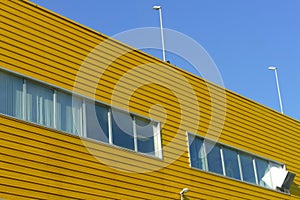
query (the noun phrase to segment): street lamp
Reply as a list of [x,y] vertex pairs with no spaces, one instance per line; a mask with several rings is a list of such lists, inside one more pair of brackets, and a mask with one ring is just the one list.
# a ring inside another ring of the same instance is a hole
[[276,82],[278,94],[279,101],[281,113],[283,114],[283,109],[281,96],[280,91],[279,82],[278,78],[277,67],[273,66],[268,67],[269,70],[273,70],[275,73]]
[[184,200],[184,196],[186,192],[187,193],[189,190],[188,188],[183,188],[180,193],[180,199],[183,200]]
[[162,16],[162,7],[157,5],[152,7],[154,8],[152,9],[157,10],[159,10],[160,22],[161,37],[162,47],[163,61],[166,61],[166,57],[164,43],[164,35],[163,31]]

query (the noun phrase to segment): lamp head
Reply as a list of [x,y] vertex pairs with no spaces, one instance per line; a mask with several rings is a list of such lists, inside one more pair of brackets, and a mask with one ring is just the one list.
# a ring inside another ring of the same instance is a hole
[[161,9],[161,6],[156,5],[154,6],[153,7],[154,10],[158,10]]
[[267,68],[270,70],[274,70],[278,69],[274,66],[271,66]]
[[190,190],[187,188],[186,188],[182,189],[182,191],[180,193],[180,195],[182,195]]

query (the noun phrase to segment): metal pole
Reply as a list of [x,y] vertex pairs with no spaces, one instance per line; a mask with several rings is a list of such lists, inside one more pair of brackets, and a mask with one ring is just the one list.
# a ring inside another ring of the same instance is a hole
[[161,35],[162,51],[163,57],[163,61],[166,61],[165,44],[164,46],[164,33],[163,29],[162,16],[162,7],[157,5],[152,7],[154,8],[152,9],[157,10],[159,10],[160,26]]
[[283,114],[283,109],[281,96],[279,83],[277,69],[276,67],[275,69],[274,72],[275,70],[275,75],[277,87],[279,101],[281,113]]
[[166,57],[164,43],[164,33],[163,29],[162,16],[162,10],[161,6],[159,10],[160,20],[160,25],[161,33],[162,47],[163,61],[166,61]]
[[267,69],[272,70],[274,70],[275,74],[276,83],[277,87],[278,96],[279,100],[280,108],[281,113],[283,114],[283,109],[281,95],[280,91],[279,82],[277,70],[277,67],[271,66]]

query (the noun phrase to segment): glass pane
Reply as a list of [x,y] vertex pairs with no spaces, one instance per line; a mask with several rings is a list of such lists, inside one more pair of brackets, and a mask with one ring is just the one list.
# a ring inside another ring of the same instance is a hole
[[283,166],[279,164],[271,162],[269,162],[269,167],[268,172],[264,175],[262,179],[267,186],[269,188],[276,189],[277,187],[281,187],[282,183],[285,178],[285,170],[283,170]]
[[27,84],[26,105],[26,120],[33,122],[50,127],[53,127],[53,90],[50,89],[42,86],[28,81]]
[[108,117],[108,109],[106,106],[98,104],[90,103],[86,103],[86,117],[87,133],[87,137],[90,138],[108,143],[109,141],[109,136]]
[[138,152],[147,153],[153,155],[155,155],[154,142],[154,124],[150,121],[152,120],[142,118],[140,117],[135,117],[136,129],[137,136]]
[[0,113],[2,113],[22,119],[23,117],[23,79],[1,72],[0,73]]
[[253,164],[253,157],[247,154],[241,153],[240,154],[240,158],[242,170],[243,180],[247,182],[254,183],[256,183],[255,174]]
[[220,174],[223,174],[222,163],[220,151],[220,146],[216,144],[209,142],[205,142],[205,149],[207,154],[208,170],[209,171]]
[[256,164],[257,173],[258,179],[258,184],[265,187],[269,187],[263,180],[264,175],[265,176],[269,169],[268,161],[263,160],[259,158],[255,158]]
[[56,123],[57,121],[56,127],[57,129],[81,136],[82,134],[82,102],[80,99],[73,97],[73,103],[72,100],[72,96],[73,95],[60,92],[58,92],[57,95],[56,116]]
[[226,176],[237,179],[241,180],[240,175],[240,171],[238,161],[238,156],[237,151],[229,148],[224,147],[223,150],[224,161],[225,167]]
[[196,136],[189,135],[189,148],[190,156],[191,166],[197,168],[204,170],[208,170],[206,168],[206,163],[204,150],[203,145],[203,139],[195,137]]
[[126,148],[134,150],[134,145],[133,126],[133,121],[131,116],[127,113],[112,109],[112,128],[113,140],[113,144]]

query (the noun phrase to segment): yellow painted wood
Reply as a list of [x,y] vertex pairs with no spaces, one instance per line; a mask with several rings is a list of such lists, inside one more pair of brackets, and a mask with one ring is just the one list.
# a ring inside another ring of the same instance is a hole
[[[186,186],[190,189],[188,197],[192,199],[300,199],[300,156],[300,122],[295,120],[206,81],[175,67],[125,45],[106,36],[26,1],[5,0],[0,2],[2,36],[0,56],[0,67],[10,70],[72,92],[73,91],[118,107],[164,122],[162,126],[163,160],[147,156],[87,139],[82,139],[71,135],[0,115],[0,198],[14,199],[89,199],[179,199],[179,191]],[[286,164],[288,170],[295,172],[297,175],[291,190],[291,196],[190,168],[189,163],[186,131],[191,131],[202,136],[209,136],[227,144]],[[149,170],[143,173],[132,173],[143,170]],[[103,189],[100,193],[98,187]]]

